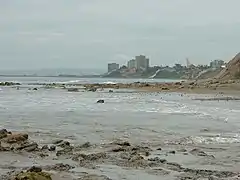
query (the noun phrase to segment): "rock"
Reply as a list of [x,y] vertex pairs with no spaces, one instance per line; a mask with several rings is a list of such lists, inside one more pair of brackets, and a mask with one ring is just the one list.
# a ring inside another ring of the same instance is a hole
[[87,175],[83,177],[78,180],[112,180],[106,176],[102,175]]
[[110,144],[113,144],[121,146],[131,146],[131,144],[127,141],[118,140],[114,141]]
[[[209,156],[210,158],[210,155],[209,155],[203,151],[202,151],[199,149],[196,148],[192,150],[189,152],[193,155],[198,156]],[[212,156],[211,155],[211,157],[212,157]]]
[[71,92],[79,92],[79,89],[77,88],[68,88],[68,91]]
[[8,133],[9,132],[5,129],[1,129],[0,132],[0,139],[5,138],[7,137]]
[[165,90],[171,90],[167,87],[163,87],[160,89]]
[[26,171],[29,172],[36,172],[37,173],[42,172],[42,169],[39,167],[33,166],[28,170]]
[[114,90],[109,90],[109,93],[112,93],[113,91]]
[[91,147],[91,146],[90,142],[87,142],[78,147],[81,148],[87,148]]
[[91,88],[89,88],[88,91],[95,92],[97,91],[97,88],[93,87]]
[[11,180],[52,180],[51,176],[52,175],[46,172],[23,172],[19,174],[12,178],[14,179]]
[[59,164],[52,165],[48,165],[43,167],[44,170],[51,171],[57,171],[61,172],[64,171],[68,171],[74,168],[74,167],[68,164],[58,163]]
[[70,142],[66,141],[63,141],[60,143],[56,145],[63,148],[66,148],[70,146]]
[[175,82],[175,85],[180,85],[181,87],[182,83],[180,82]]
[[3,141],[10,144],[13,143],[21,143],[27,140],[28,140],[28,134],[24,133],[20,133],[16,134],[13,134],[9,135],[3,139]]
[[51,145],[48,150],[51,151],[55,151],[56,150],[56,146],[52,145]]
[[21,146],[16,148],[16,150],[23,150],[29,152],[30,152],[34,151],[38,149],[38,144],[36,143],[26,143],[22,145]]
[[176,154],[176,151],[172,150],[172,151],[167,152],[170,154]]
[[97,103],[104,103],[106,101],[102,100],[98,100]]
[[48,145],[44,145],[41,149],[42,150],[48,150]]
[[90,162],[95,161],[96,161],[100,159],[105,159],[107,156],[107,154],[103,152],[99,152],[101,153],[86,154],[88,155],[84,154],[75,154],[72,158],[72,160],[77,161],[83,162],[86,161],[92,161]]
[[162,150],[162,148],[158,148],[155,150],[160,151]]
[[56,145],[59,144],[63,142],[63,140],[56,140],[51,143]]
[[165,163],[168,162],[164,159],[160,159],[159,157],[154,157],[156,158],[149,158],[148,161],[161,163]]
[[56,156],[67,155],[72,155],[73,153],[73,147],[70,146],[61,150],[57,151]]

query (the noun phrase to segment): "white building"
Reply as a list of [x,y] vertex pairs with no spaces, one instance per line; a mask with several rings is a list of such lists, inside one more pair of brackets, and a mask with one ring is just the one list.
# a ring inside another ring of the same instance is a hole
[[225,65],[225,62],[222,60],[215,60],[210,62],[210,67],[213,68],[220,68]]
[[137,68],[137,64],[135,59],[131,59],[133,60],[129,60],[127,64],[128,69],[130,69]]

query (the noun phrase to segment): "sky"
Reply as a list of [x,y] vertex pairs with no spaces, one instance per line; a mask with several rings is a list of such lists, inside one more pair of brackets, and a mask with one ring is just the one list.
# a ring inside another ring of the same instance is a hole
[[107,69],[107,63],[114,62],[124,64],[135,56],[142,54],[150,58],[150,65],[172,65],[175,63],[186,63],[186,58],[189,58],[190,62],[196,64],[206,64],[215,59],[222,59],[227,61],[240,51],[240,15],[239,10],[240,4],[240,0],[0,0],[0,69],[30,69],[53,68],[90,68]]

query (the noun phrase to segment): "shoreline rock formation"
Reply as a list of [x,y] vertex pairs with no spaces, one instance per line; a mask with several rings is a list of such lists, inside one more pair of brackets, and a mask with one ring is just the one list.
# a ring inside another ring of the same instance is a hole
[[[198,148],[190,148],[183,145],[181,150],[179,150],[179,143],[176,147],[176,149],[170,149],[164,146],[164,144],[160,147],[154,147],[137,144],[133,144],[124,140],[116,140],[112,142],[96,145],[98,144],[92,144],[88,142],[80,145],[74,145],[64,140],[55,140],[51,143],[40,148],[40,145],[31,141],[27,133],[16,133],[8,131],[5,129],[0,130],[0,131],[0,139],[1,145],[0,154],[3,151],[8,151],[14,153],[25,152],[32,155],[36,155],[42,159],[49,158],[51,153],[54,160],[55,159],[67,160],[73,162],[70,164],[65,164],[61,163],[38,166],[32,166],[21,169],[17,168],[9,169],[9,173],[0,176],[0,178],[8,180],[31,180],[35,179],[40,180],[52,180],[53,174],[48,172],[58,172],[57,174],[64,172],[75,176],[79,179],[87,180],[91,179],[102,180],[100,179],[111,180],[108,176],[91,174],[85,172],[81,175],[78,174],[74,175],[74,169],[80,167],[93,170],[98,169],[99,165],[107,164],[131,170],[138,169],[148,174],[153,175],[164,176],[173,175],[181,179],[194,179],[209,178],[227,180],[240,176],[240,172],[226,171],[219,170],[199,169],[189,168],[175,162],[172,162],[164,158],[168,156],[194,156],[197,158],[206,158],[209,162],[217,160],[213,154],[207,153]],[[10,146],[1,146],[4,144],[8,144]],[[41,154],[45,154],[45,156],[39,155]]]

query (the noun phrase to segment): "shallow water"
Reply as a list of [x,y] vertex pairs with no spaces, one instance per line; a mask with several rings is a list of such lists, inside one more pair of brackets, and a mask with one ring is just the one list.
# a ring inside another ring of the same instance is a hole
[[[18,90],[4,86],[0,92],[0,127],[13,131],[20,131],[29,132],[30,138],[41,144],[49,143],[54,139],[64,139],[69,141],[74,144],[85,143],[87,140],[93,144],[101,144],[110,142],[114,139],[119,138],[126,139],[135,144],[147,144],[152,147],[163,146],[170,149],[176,149],[179,144],[184,144],[187,148],[200,147],[217,158],[209,164],[205,159],[201,159],[194,157],[184,156],[181,154],[172,155],[164,157],[172,162],[177,162],[187,167],[201,168],[238,171],[240,166],[240,153],[239,149],[240,135],[239,133],[240,125],[239,117],[240,113],[240,105],[238,101],[226,101],[221,102],[215,101],[196,101],[192,99],[201,95],[186,95],[182,96],[177,93],[157,93],[131,92],[120,90],[113,93],[99,92],[68,92],[63,89],[40,89],[37,91],[30,91],[25,88]],[[105,165],[101,165],[98,170],[90,170],[96,173],[103,173],[114,179],[158,179],[158,176],[148,174],[138,170],[125,170],[118,167]],[[40,164],[47,163],[41,160],[26,159],[25,157],[9,154],[4,154],[0,153],[0,173],[5,172],[4,165],[11,164],[16,167],[27,165],[35,163]],[[105,99],[105,104],[99,104],[95,102],[99,99]],[[46,162],[51,164],[51,159]]]

